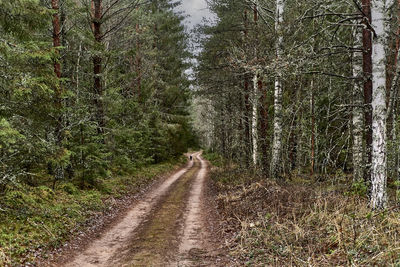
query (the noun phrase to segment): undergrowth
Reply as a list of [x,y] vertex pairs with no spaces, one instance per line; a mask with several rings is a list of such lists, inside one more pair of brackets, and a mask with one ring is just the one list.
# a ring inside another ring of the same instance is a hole
[[234,166],[213,167],[210,174],[219,194],[217,198],[218,208],[225,219],[224,227],[231,249],[231,255],[244,265],[253,266],[400,266],[400,216],[399,209],[393,205],[383,212],[372,212],[368,207],[367,199],[359,194],[360,186],[353,186],[342,182],[335,184],[326,182],[304,181],[304,179],[294,179],[281,184],[271,180],[261,180]]
[[[34,261],[38,254],[52,248],[57,247],[83,229],[88,221],[95,216],[110,208],[113,203],[112,199],[122,197],[128,194],[137,192],[142,186],[150,183],[156,177],[175,168],[178,162],[173,161],[155,165],[140,169],[133,175],[113,178],[99,181],[100,185],[97,189],[81,190],[74,182],[60,183],[54,191],[45,185],[35,187],[20,185],[9,188],[0,196],[0,266],[18,266]],[[187,159],[180,159],[181,163]]]

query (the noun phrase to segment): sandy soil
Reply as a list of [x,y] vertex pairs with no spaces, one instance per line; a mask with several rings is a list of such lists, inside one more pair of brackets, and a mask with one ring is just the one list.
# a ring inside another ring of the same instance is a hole
[[148,192],[142,200],[134,204],[128,212],[117,223],[113,224],[98,237],[90,242],[83,251],[76,251],[67,256],[63,266],[68,267],[113,266],[224,266],[217,263],[215,252],[217,247],[210,237],[210,233],[207,229],[208,211],[205,194],[205,187],[208,168],[207,163],[201,158],[200,153],[195,153],[191,162],[187,166],[169,177],[163,182],[157,185]]
[[209,239],[207,233],[204,229],[204,222],[203,217],[206,216],[202,213],[203,209],[203,201],[204,185],[207,172],[207,163],[200,158],[200,155],[195,158],[201,163],[201,167],[192,185],[188,202],[185,212],[185,222],[179,248],[179,257],[176,263],[177,266],[187,266],[202,265],[207,266],[211,263],[203,256],[209,254],[206,249],[208,246]]

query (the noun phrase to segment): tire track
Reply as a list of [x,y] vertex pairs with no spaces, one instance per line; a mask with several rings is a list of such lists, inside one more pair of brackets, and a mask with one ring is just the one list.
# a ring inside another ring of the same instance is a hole
[[183,175],[170,189],[163,199],[153,211],[146,223],[145,223],[138,228],[136,233],[129,242],[129,248],[119,254],[109,266],[176,266],[174,263],[178,252],[181,230],[183,226],[184,217],[191,186],[200,169],[201,164],[199,160],[193,159],[194,163],[193,168]]
[[200,170],[195,179],[191,188],[190,196],[185,214],[185,222],[179,248],[179,255],[175,266],[210,266],[211,263],[206,260],[208,252],[207,249],[207,234],[204,228],[204,222],[203,224],[204,215],[202,212],[204,184],[207,172],[207,163],[198,155],[196,155],[198,161],[199,159],[201,166]]
[[192,160],[187,166],[170,177],[159,186],[148,193],[146,199],[138,202],[127,214],[121,221],[106,232],[98,239],[93,242],[88,248],[79,255],[74,258],[71,262],[66,264],[65,267],[90,267],[95,266],[99,267],[106,266],[113,266],[115,265],[110,265],[109,260],[123,249],[128,243],[135,231],[139,226],[147,218],[151,211],[159,202],[162,198],[169,190],[172,185],[176,182],[187,172],[194,166]]

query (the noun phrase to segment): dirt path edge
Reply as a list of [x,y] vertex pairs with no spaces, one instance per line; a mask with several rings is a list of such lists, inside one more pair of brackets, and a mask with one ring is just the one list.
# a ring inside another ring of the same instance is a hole
[[33,266],[48,267],[63,266],[73,258],[77,254],[87,249],[91,243],[123,219],[132,207],[147,196],[148,192],[157,187],[170,177],[182,170],[190,167],[190,162],[186,162],[185,164],[177,164],[174,169],[157,176],[147,184],[142,186],[139,190],[132,193],[129,193],[120,198],[114,198],[113,203],[110,208],[101,213],[92,216],[83,228],[78,233],[74,233],[73,237],[62,245],[54,249],[43,252],[38,255],[36,260],[33,264]]

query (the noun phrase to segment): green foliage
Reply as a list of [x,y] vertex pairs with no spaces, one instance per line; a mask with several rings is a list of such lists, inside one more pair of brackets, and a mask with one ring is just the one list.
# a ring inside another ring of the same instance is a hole
[[69,182],[67,183],[65,183],[59,186],[59,189],[69,194],[75,195],[73,194],[78,194],[79,192],[77,188],[73,183]]
[[[63,30],[60,35],[61,47],[53,48],[53,35],[47,30],[52,28],[52,18],[57,12],[48,8],[43,1],[33,0],[0,1],[0,119],[1,172],[3,185],[11,181],[39,185],[52,179],[54,183],[79,179],[81,188],[93,188],[100,187],[99,181],[104,178],[111,177],[112,173],[129,174],[144,166],[178,157],[196,142],[189,120],[188,105],[190,97],[189,82],[183,71],[188,67],[187,37],[181,24],[183,18],[171,9],[176,5],[168,0],[148,5],[125,7],[123,2],[116,4],[108,14],[119,14],[112,18],[107,16],[102,23],[102,32],[114,27],[117,21],[126,19],[126,23],[107,34],[102,43],[96,41],[87,18],[90,8],[87,4],[69,0],[60,1],[59,15]],[[103,58],[101,81],[103,91],[98,98],[93,79],[93,59],[95,55]],[[100,104],[103,108],[105,125],[103,131],[99,131],[98,111]],[[62,78],[58,79],[54,73],[54,62],[61,63]]]
[[38,29],[45,26],[47,24],[46,21],[50,13],[48,9],[41,5],[40,6],[39,0],[16,0],[12,1],[2,0],[0,2],[0,21],[1,29],[8,33],[10,33],[22,39],[29,39],[32,33]]
[[355,181],[352,183],[350,193],[354,195],[357,195],[362,197],[367,195],[368,190],[368,186],[366,185],[364,181],[360,180],[362,181]]
[[223,167],[225,163],[224,157],[219,154],[214,152],[206,151],[203,155],[204,158],[211,162],[212,165],[218,167]]
[[23,135],[20,134],[17,130],[13,129],[9,123],[9,122],[4,119],[0,119],[0,149],[9,153],[13,153],[14,151],[15,150],[11,147],[14,145],[18,142],[19,139],[23,139]]

